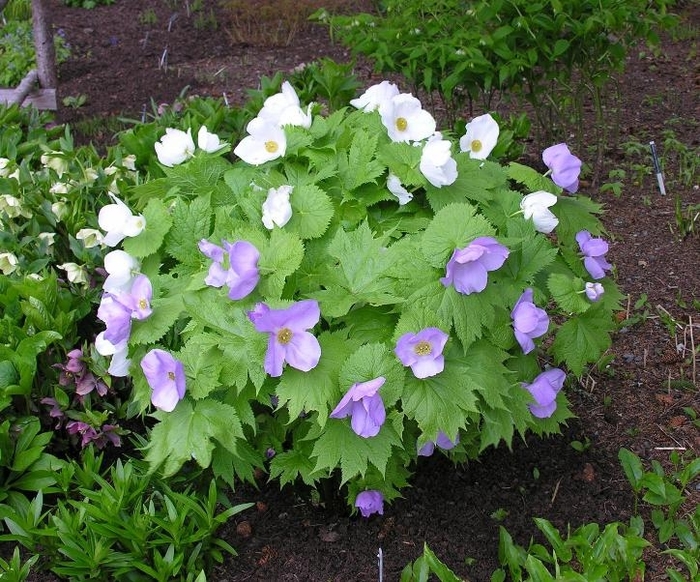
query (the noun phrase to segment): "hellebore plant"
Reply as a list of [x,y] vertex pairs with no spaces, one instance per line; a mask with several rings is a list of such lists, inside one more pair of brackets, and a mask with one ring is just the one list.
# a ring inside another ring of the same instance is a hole
[[[457,458],[468,458],[524,433],[551,434],[571,415],[562,385],[567,372],[578,376],[608,348],[620,297],[604,258],[598,205],[584,196],[557,196],[558,186],[548,177],[517,163],[503,165],[488,158],[500,136],[496,122],[486,114],[471,121],[459,146],[444,136],[418,99],[385,81],[368,89],[347,107],[323,117],[315,104],[302,104],[289,83],[267,99],[228,159],[220,138],[207,128],[194,148],[188,138],[198,127],[171,128],[154,146],[154,155],[180,165],[163,168],[164,176],[121,191],[125,216],[143,216],[145,229],[134,237],[110,223],[104,231],[120,238],[119,247],[106,255],[104,293],[98,315],[106,326],[97,339],[97,349],[110,360],[110,373],[132,376],[132,414],[155,410],[146,459],[169,476],[188,463],[196,463],[233,485],[263,470],[282,485],[299,481],[318,488],[328,477],[339,483],[351,506],[365,516],[383,512],[383,504],[398,497],[419,457],[438,449]],[[558,373],[542,372],[542,363],[557,367]]]

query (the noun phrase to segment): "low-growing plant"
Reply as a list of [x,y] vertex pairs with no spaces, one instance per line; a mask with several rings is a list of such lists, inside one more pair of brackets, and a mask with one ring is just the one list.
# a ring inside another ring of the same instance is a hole
[[28,577],[34,564],[39,560],[40,555],[35,555],[31,557],[25,562],[22,561],[18,547],[15,547],[11,558],[7,561],[0,557],[0,579],[4,582],[24,582]]

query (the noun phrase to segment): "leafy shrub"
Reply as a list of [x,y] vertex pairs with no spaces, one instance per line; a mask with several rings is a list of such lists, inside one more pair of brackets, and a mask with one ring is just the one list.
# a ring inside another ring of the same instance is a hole
[[[35,64],[34,46],[31,20],[11,20],[0,27],[0,86],[9,87],[16,86]],[[70,50],[68,44],[62,36],[55,34],[54,39],[56,59],[57,64],[63,62],[70,56]]]
[[77,8],[92,9],[98,6],[107,6],[113,4],[115,0],[63,0],[63,3],[67,6]]

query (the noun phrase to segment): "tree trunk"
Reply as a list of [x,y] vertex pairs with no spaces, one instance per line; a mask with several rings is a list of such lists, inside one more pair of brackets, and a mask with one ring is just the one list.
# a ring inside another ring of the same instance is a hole
[[56,88],[57,84],[57,79],[55,63],[55,50],[53,40],[53,36],[48,18],[48,13],[45,0],[32,0],[33,29],[37,68],[39,83],[42,88]]

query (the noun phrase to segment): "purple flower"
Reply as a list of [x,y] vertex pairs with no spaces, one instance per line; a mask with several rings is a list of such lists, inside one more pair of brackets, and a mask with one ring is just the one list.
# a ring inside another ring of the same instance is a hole
[[410,366],[415,376],[421,379],[436,375],[444,370],[444,357],[442,353],[449,336],[440,329],[432,327],[421,330],[418,334],[406,333],[398,339],[394,352],[404,366]]
[[258,332],[269,333],[269,341],[264,363],[264,369],[270,376],[277,377],[281,376],[285,360],[292,367],[305,372],[314,368],[320,360],[321,350],[319,342],[308,330],[318,323],[320,316],[320,308],[318,302],[314,300],[306,300],[295,303],[286,309],[270,309],[265,303],[258,303],[253,311],[248,312],[249,318]]
[[83,448],[96,439],[98,435],[96,430],[93,427],[86,423],[78,421],[71,421],[65,426],[69,434],[81,434],[81,447]]
[[585,293],[589,300],[593,302],[597,302],[604,293],[604,289],[601,283],[585,282]]
[[114,345],[116,345],[128,340],[131,329],[131,309],[126,306],[117,300],[115,296],[109,293],[104,293],[101,300],[97,313],[97,318],[105,323],[106,327],[104,334],[104,338]]
[[383,516],[383,501],[384,499],[382,493],[376,490],[367,490],[358,494],[355,501],[355,505],[360,511],[363,517],[368,517],[374,513],[377,513]]
[[331,418],[341,419],[351,415],[351,427],[358,436],[365,438],[376,436],[385,420],[386,414],[382,399],[378,392],[379,388],[385,383],[386,379],[381,376],[370,381],[353,384],[330,415]]
[[149,317],[152,313],[150,302],[152,298],[153,290],[150,280],[144,274],[139,274],[132,280],[130,288],[128,292],[120,292],[113,294],[114,298],[125,307],[130,310],[130,318],[138,320],[143,320]]
[[523,383],[522,386],[530,392],[536,403],[528,405],[532,415],[538,418],[547,418],[551,416],[556,409],[556,397],[558,392],[562,389],[566,376],[565,372],[557,368],[552,368],[541,373],[535,378],[531,384],[527,384]]
[[550,171],[552,179],[556,185],[572,193],[577,191],[579,182],[578,182],[582,161],[571,153],[568,147],[565,143],[560,143],[545,149],[542,154],[543,161]]
[[604,258],[608,250],[608,243],[601,238],[592,238],[590,232],[583,230],[576,234],[576,240],[584,257],[584,266],[593,279],[600,279],[605,277],[605,270],[612,270],[612,265]]
[[496,270],[502,266],[509,254],[509,250],[504,246],[491,237],[479,237],[474,240],[466,247],[462,249],[455,249],[446,267],[446,276],[439,281],[446,287],[452,284],[457,292],[467,294],[484,290],[487,283],[487,272]]
[[544,309],[536,307],[533,301],[533,290],[529,287],[520,297],[516,303],[511,313],[515,336],[522,349],[524,354],[530,353],[535,347],[533,339],[541,336],[547,332],[549,325],[549,318]]
[[148,383],[152,389],[151,402],[156,408],[170,413],[184,396],[186,388],[186,382],[183,364],[161,349],[152,349],[141,361],[141,366]]
[[455,447],[459,442],[459,434],[456,436],[454,441],[450,440],[448,436],[440,430],[435,441],[428,441],[423,446],[418,449],[418,456],[431,456],[433,453],[436,446],[444,450],[449,450]]
[[[206,284],[217,288],[227,285],[229,289],[229,298],[233,300],[242,299],[251,293],[258,283],[260,278],[259,271],[257,266],[260,254],[256,247],[248,241],[240,240],[232,244],[223,240],[223,248],[202,239],[199,244],[200,251],[213,261],[205,280]],[[225,252],[229,257],[229,266],[226,270],[223,265]]]
[[76,393],[80,396],[84,396],[96,389],[100,396],[106,396],[108,389],[108,387],[103,380],[94,376],[91,372],[87,371],[76,379]]

